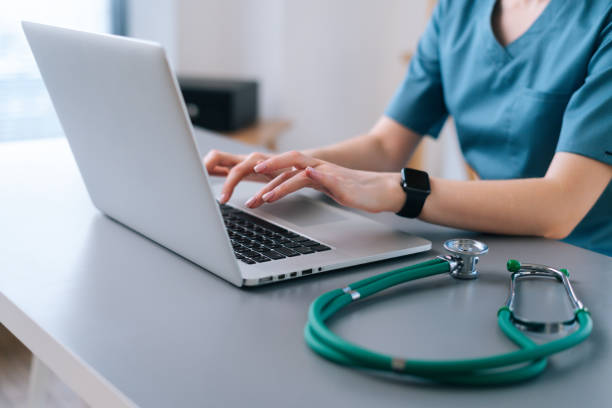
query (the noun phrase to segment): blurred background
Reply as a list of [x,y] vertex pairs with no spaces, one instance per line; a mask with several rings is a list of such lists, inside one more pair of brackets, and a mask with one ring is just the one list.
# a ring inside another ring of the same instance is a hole
[[[258,85],[258,117],[264,125],[284,124],[271,130],[277,150],[300,149],[336,142],[369,130],[382,113],[405,74],[410,58],[436,1],[372,0],[57,0],[52,2],[40,0],[5,1],[0,8],[0,141],[8,141],[62,136],[62,132],[19,24],[22,19],[97,32],[113,33],[157,41],[165,47],[175,72],[180,75],[257,80]],[[447,125],[439,141],[425,140],[412,165],[449,178],[466,178],[465,167],[458,149],[453,127]]]

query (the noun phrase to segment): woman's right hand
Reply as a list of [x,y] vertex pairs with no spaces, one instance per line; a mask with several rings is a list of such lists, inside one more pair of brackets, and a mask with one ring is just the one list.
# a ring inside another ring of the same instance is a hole
[[258,164],[271,157],[273,155],[255,152],[247,155],[232,154],[212,149],[203,159],[207,171],[210,176],[223,176],[227,177],[222,189],[219,199],[220,203],[226,203],[230,198],[236,185],[242,180],[246,180],[264,182],[268,182],[275,178],[280,172],[265,174],[259,174],[254,172],[253,168]]

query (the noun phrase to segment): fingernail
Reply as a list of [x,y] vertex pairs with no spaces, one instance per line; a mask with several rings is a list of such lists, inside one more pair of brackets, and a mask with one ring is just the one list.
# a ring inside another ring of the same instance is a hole
[[307,173],[311,174],[312,175],[316,175],[314,176],[318,175],[318,172],[313,168],[309,166],[309,167],[306,168]]
[[219,200],[221,203],[225,203],[226,202],[228,197],[227,198],[227,193],[221,193],[220,198],[219,196]]
[[255,201],[255,197],[252,197],[245,202],[245,206],[250,207],[251,207],[251,206]]
[[264,201],[269,201],[274,196],[274,192],[273,191],[269,191],[271,192],[268,192],[261,196]]
[[254,171],[257,172],[261,172],[265,170],[266,169],[266,165],[263,163],[259,163],[254,167]]

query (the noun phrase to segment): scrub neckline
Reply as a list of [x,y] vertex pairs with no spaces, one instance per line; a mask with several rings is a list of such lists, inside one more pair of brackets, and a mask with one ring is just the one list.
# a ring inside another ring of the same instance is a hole
[[486,21],[487,32],[489,39],[489,53],[495,60],[501,63],[510,62],[521,50],[525,48],[524,43],[528,42],[529,38],[536,34],[540,33],[544,30],[550,28],[550,24],[555,18],[562,1],[558,0],[549,0],[549,2],[541,13],[527,29],[527,30],[514,40],[505,46],[500,43],[493,28],[493,14],[496,6],[499,0],[490,0],[490,4],[486,9],[486,13],[485,17]]

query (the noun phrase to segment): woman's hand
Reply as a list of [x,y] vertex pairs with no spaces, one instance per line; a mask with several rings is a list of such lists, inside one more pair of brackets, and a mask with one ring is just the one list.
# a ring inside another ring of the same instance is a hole
[[277,175],[273,173],[261,174],[256,174],[253,170],[254,166],[271,157],[271,155],[260,153],[252,153],[248,155],[240,155],[223,152],[216,150],[211,150],[203,159],[206,168],[209,175],[214,176],[223,176],[227,177],[223,187],[219,201],[223,203],[227,202],[230,198],[236,185],[243,179],[254,181],[269,182]]
[[405,194],[400,184],[400,173],[384,173],[354,170],[346,168],[308,156],[300,152],[292,151],[258,161],[253,168],[254,173],[272,178],[270,182],[244,204],[252,209],[266,203],[274,202],[291,193],[305,187],[313,188],[326,194],[342,205],[371,212],[391,211],[396,212],[400,210],[405,201]]

